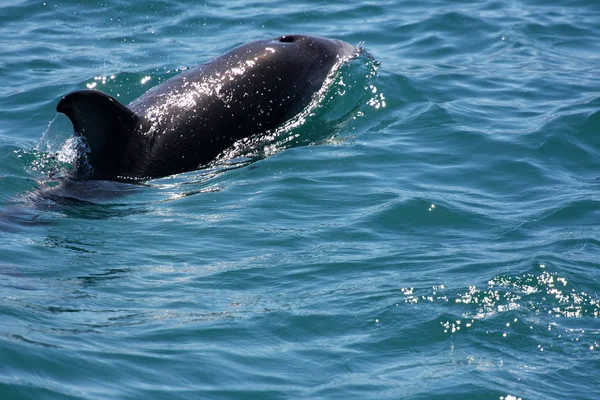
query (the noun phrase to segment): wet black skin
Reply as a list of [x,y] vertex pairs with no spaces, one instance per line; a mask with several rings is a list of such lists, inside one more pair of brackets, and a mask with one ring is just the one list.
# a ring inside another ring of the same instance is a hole
[[340,63],[356,55],[359,50],[345,42],[312,36],[290,35],[248,43],[236,48],[206,63],[182,73],[151,89],[126,107],[110,96],[95,90],[77,91],[66,96],[58,103],[57,111],[66,114],[73,123],[76,135],[85,137],[90,150],[86,161],[93,169],[84,171],[81,167],[78,172],[86,178],[124,181],[139,180],[170,175],[193,170],[212,161],[236,141],[273,130],[302,111],[321,88],[329,75]]

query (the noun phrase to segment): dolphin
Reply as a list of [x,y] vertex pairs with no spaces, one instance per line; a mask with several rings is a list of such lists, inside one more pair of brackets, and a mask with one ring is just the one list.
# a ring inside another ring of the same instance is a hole
[[330,75],[344,62],[358,55],[360,50],[344,41],[304,35],[286,35],[275,38],[247,43],[205,63],[182,73],[153,88],[126,106],[107,94],[97,90],[80,90],[64,96],[57,105],[57,111],[64,114],[71,120],[76,135],[85,139],[86,147],[85,162],[76,163],[77,175],[86,179],[122,181],[136,181],[166,176],[194,170],[210,162],[238,140],[268,132],[282,125],[305,109]]

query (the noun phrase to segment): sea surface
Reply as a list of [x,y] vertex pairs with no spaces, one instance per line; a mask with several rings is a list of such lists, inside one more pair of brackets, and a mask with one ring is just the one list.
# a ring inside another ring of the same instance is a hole
[[[0,399],[600,399],[600,2],[591,0],[425,1],[237,1],[5,0],[0,5]],[[363,46],[366,52],[341,69],[305,119],[243,153],[228,151],[219,162],[188,173],[133,184],[77,183],[62,197],[55,173],[70,171],[72,125],[54,110],[58,101],[71,90],[100,89],[127,104],[158,83],[249,41],[293,33],[320,35]]]

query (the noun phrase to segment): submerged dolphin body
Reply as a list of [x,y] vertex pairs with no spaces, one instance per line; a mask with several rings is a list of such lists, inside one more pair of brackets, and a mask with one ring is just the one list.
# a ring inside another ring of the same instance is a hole
[[66,115],[73,124],[76,135],[85,137],[87,144],[87,163],[91,168],[84,173],[79,165],[79,173],[87,178],[124,181],[154,178],[193,170],[211,161],[238,140],[273,130],[295,116],[310,104],[314,94],[320,90],[329,74],[343,62],[358,54],[358,49],[342,41],[304,35],[289,35],[249,43],[236,48],[206,63],[182,73],[151,89],[126,107],[110,96],[95,90],[83,90],[68,94],[57,104],[57,111]]

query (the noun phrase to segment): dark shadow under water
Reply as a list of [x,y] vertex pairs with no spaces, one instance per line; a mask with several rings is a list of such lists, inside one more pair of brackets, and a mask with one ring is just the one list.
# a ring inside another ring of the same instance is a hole
[[144,189],[144,185],[107,181],[81,180],[71,177],[39,181],[36,189],[28,192],[14,200],[0,211],[0,231],[5,232],[16,231],[27,226],[43,226],[55,224],[57,219],[64,216],[68,217],[88,219],[102,219],[145,212],[140,206],[123,200],[132,195],[141,193]]

